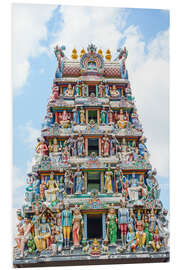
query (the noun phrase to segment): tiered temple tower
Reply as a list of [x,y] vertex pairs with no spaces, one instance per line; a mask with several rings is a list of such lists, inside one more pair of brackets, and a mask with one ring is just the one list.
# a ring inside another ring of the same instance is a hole
[[167,261],[169,257],[168,248],[168,227],[167,212],[159,199],[160,191],[158,183],[155,177],[156,173],[149,161],[149,154],[141,125],[139,121],[126,66],[126,60],[128,53],[126,48],[118,50],[118,56],[112,60],[111,51],[107,50],[104,57],[101,49],[97,50],[96,45],[90,44],[86,51],[82,49],[79,58],[75,48],[72,52],[72,59],[68,59],[64,54],[65,46],[55,46],[55,53],[58,64],[53,83],[52,92],[47,105],[47,112],[42,125],[41,136],[38,140],[33,162],[32,172],[28,174],[27,185],[25,193],[25,202],[22,208],[17,210],[18,220],[18,233],[16,238],[17,246],[14,250],[14,264],[20,266],[40,265],[46,256],[46,265],[56,265],[84,263],[95,260],[99,263],[115,262],[116,263],[136,261]]

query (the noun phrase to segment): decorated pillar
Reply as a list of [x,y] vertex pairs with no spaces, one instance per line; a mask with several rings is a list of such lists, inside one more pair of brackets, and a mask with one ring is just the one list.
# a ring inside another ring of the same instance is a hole
[[84,214],[83,216],[84,228],[84,232],[85,240],[87,240],[87,214]]
[[85,110],[86,116],[86,124],[88,124],[88,109],[86,107],[86,112]]
[[87,172],[84,172],[84,184],[85,192],[87,192]]
[[106,215],[104,212],[102,215],[102,237],[104,241],[106,237]]
[[97,113],[97,122],[99,126],[100,124],[100,110],[98,108]]
[[58,123],[59,122],[58,119],[58,114],[60,113],[56,112],[55,113],[55,122]]
[[102,152],[102,138],[99,138],[99,155],[101,158]]
[[88,138],[86,136],[85,141],[85,155],[88,156]]
[[63,88],[64,87],[60,86],[60,96],[63,96]]
[[101,172],[101,176],[100,174],[101,180],[101,193],[104,193],[104,172]]

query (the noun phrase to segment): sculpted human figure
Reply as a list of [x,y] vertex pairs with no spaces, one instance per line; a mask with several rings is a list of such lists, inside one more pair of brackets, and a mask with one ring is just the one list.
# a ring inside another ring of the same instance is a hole
[[130,200],[130,201],[134,203],[135,202],[139,199],[139,184],[138,177],[137,179],[135,173],[133,173],[130,181],[130,187],[128,188],[128,192]]
[[39,231],[38,236],[37,234],[34,238],[36,246],[39,252],[40,251],[45,250],[48,246],[49,240],[51,236],[51,230],[49,224],[47,222],[45,214],[43,214],[41,218],[41,221],[39,227]]
[[110,108],[108,112],[108,121],[109,125],[113,125],[114,121],[113,123],[113,112],[111,108]]
[[113,193],[112,184],[112,173],[113,175],[112,171],[106,171],[105,174],[105,184],[106,192],[109,193]]
[[54,181],[54,176],[52,172],[50,175],[50,179],[47,183],[46,185],[47,189],[45,192],[47,201],[52,203],[56,201],[57,199],[57,198],[56,194],[58,190],[58,186],[55,180]]
[[123,174],[119,164],[118,165],[117,163],[116,168],[114,172],[115,178],[116,179],[117,191],[118,193],[122,193],[122,180]]
[[36,160],[38,159],[39,162],[41,159],[42,158],[46,156],[47,156],[48,150],[48,148],[45,142],[45,140],[42,136],[39,140],[38,146],[36,147],[36,151],[37,155],[36,156]]
[[138,244],[140,248],[144,248],[146,237],[146,233],[144,231],[144,222],[141,217],[141,211],[142,210],[138,209],[137,217],[135,225],[136,235],[137,240],[138,238]]
[[23,228],[24,220],[22,214],[21,209],[18,209],[17,212],[17,220],[18,218],[17,230],[18,232],[15,239],[17,246],[17,248],[21,249],[20,248],[21,244],[21,240],[23,236],[24,233]]
[[75,194],[81,194],[82,192],[83,185],[84,183],[84,179],[83,172],[81,171],[79,166],[78,165],[77,170],[74,175],[74,177],[76,180],[75,190]]
[[101,111],[101,122],[104,126],[106,123],[106,115],[107,113],[104,106],[103,109]]
[[113,97],[118,97],[119,95],[119,91],[117,90],[116,85],[112,85],[114,86],[110,87],[110,96]]
[[83,108],[84,107],[81,107],[80,114],[80,124],[84,124],[85,122],[85,112]]
[[120,208],[118,210],[118,225],[121,232],[121,235],[122,247],[125,248],[126,244],[127,231],[127,227],[130,221],[129,212],[128,208],[126,208],[126,204],[125,202],[121,200],[120,203]]
[[118,118],[120,119],[117,121],[117,124],[118,128],[123,129],[126,127],[127,123],[127,121],[126,120],[122,109],[120,109],[120,113]]
[[72,224],[72,214],[70,209],[69,208],[69,204],[65,204],[65,208],[62,212],[62,225],[63,229],[64,241],[65,248],[69,248],[70,240],[70,235]]
[[115,135],[114,133],[112,136],[112,139],[110,141],[110,155],[116,155],[117,151],[117,149],[120,144]]
[[141,137],[139,141],[139,153],[142,157],[143,158],[147,161],[148,159],[148,150],[145,144],[146,140],[146,138],[142,137]]
[[79,156],[83,156],[84,154],[84,139],[82,135],[81,134],[80,132],[77,139],[77,155]]
[[60,117],[60,121],[59,121],[63,128],[67,128],[69,124],[70,121],[69,118],[68,112],[65,110],[64,109]]
[[105,134],[102,140],[102,148],[103,156],[107,157],[108,155],[109,157],[110,151],[110,142],[109,138],[107,134]]
[[129,251],[132,252],[130,251],[135,252],[136,250],[136,246],[137,248],[138,242],[140,240],[136,239],[136,235],[131,224],[128,225],[127,239],[126,239],[128,246]]
[[103,83],[100,83],[99,86],[99,97],[103,97],[104,95],[104,87]]
[[74,95],[74,86],[73,88],[71,84],[68,84],[67,90],[66,88],[64,95],[65,93],[65,96],[69,97],[73,97]]
[[30,237],[31,233],[31,229],[32,225],[31,226],[30,219],[27,217],[25,217],[24,220],[24,222],[20,228],[19,226],[19,231],[21,231],[21,233],[18,238],[18,243],[20,246],[20,257],[22,258],[24,255],[24,249],[25,245]]
[[116,245],[117,239],[117,224],[118,222],[117,217],[115,211],[116,210],[112,207],[111,207],[108,212],[107,219],[106,224],[107,222],[107,234],[109,241],[110,245]]
[[66,169],[64,177],[65,179],[64,178],[65,186],[65,190],[66,194],[70,194],[70,193],[72,194],[73,187],[74,185],[71,179],[72,178],[72,174],[70,169],[70,165],[68,169]]
[[83,221],[83,220],[82,216],[78,207],[76,207],[74,211],[72,222],[72,228],[73,240],[73,244],[75,247],[79,247],[80,245],[80,239],[81,239],[80,235],[80,231],[82,231],[83,238],[84,238]]

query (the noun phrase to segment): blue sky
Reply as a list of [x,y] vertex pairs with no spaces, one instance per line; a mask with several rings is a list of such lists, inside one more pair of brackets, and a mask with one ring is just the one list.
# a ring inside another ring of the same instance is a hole
[[[158,179],[161,186],[161,197],[165,207],[169,207],[168,184],[168,168],[169,160],[168,145],[169,141],[168,104],[169,83],[168,79],[169,73],[168,46],[169,16],[169,12],[165,10],[145,9],[135,9],[72,7],[49,6],[29,5],[23,5],[19,4],[13,6],[13,18],[14,22],[13,37],[14,46],[13,71],[14,98],[13,103],[13,117],[14,141],[13,146],[14,184],[14,208],[20,207],[24,196],[24,187],[26,176],[26,172],[29,172],[36,142],[36,138],[40,133],[41,123],[45,114],[47,102],[49,97],[57,64],[56,59],[53,53],[53,46],[58,43],[66,46],[65,54],[69,57],[74,45],[79,51],[83,47],[87,48],[88,42],[93,41],[104,50],[110,48],[114,53],[118,46],[126,45],[129,53],[127,62],[129,73],[129,78],[132,83],[133,90],[136,100],[139,115],[144,127],[145,136],[148,138],[148,147],[151,153],[152,164],[158,171]],[[161,102],[161,110],[157,106]]]

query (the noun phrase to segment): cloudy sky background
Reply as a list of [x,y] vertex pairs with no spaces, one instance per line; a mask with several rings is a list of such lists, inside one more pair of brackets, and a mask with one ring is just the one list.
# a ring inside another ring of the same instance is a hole
[[148,139],[147,145],[150,152],[152,165],[158,172],[158,180],[161,186],[161,198],[165,207],[169,208],[169,104],[169,26],[169,12],[165,10],[141,9],[132,9],[60,6],[14,4],[12,13],[13,19],[12,41],[13,45],[13,65],[12,69],[14,97],[13,104],[13,127],[14,131],[13,152],[13,208],[20,208],[23,202],[26,173],[31,171],[31,163],[37,138],[40,134],[41,125],[46,109],[46,105],[50,94],[57,63],[52,48],[57,44],[66,46],[65,56],[70,56],[74,46],[79,52],[84,46],[85,50],[89,42],[93,42],[104,51],[110,48],[114,57],[118,47],[126,46],[128,50],[128,56],[127,63],[131,85],[135,96],[139,117],[143,125],[145,135]]

